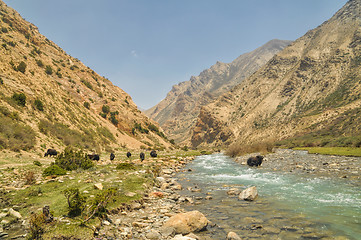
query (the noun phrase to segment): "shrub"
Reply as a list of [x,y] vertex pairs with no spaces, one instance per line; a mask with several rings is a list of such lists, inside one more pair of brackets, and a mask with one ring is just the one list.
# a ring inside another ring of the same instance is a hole
[[32,214],[31,214],[29,222],[29,229],[30,231],[28,237],[27,235],[27,239],[42,239],[42,235],[44,232],[45,215],[42,213],[34,213]]
[[75,170],[80,168],[83,169],[88,169],[94,166],[94,163],[88,158],[86,154],[79,150],[80,151],[75,151],[71,148],[67,147],[64,151],[57,156],[55,163],[64,169],[69,170]]
[[53,71],[52,67],[49,65],[47,65],[45,69],[45,73],[49,75],[52,75]]
[[14,93],[12,97],[13,101],[14,99],[15,101],[19,106],[23,106],[24,107],[26,103],[26,97],[24,93]]
[[78,188],[68,188],[70,189],[66,189],[63,193],[67,200],[68,208],[68,215],[71,217],[80,216],[83,211],[85,207],[86,203],[86,197],[80,194],[80,192]]
[[37,65],[40,67],[44,67],[44,66],[43,62],[39,59],[40,60],[36,60]]
[[102,108],[102,112],[106,114],[108,114],[110,111],[110,107],[107,105],[103,105]]
[[84,106],[85,108],[90,109],[90,103],[88,102],[84,102]]
[[87,87],[92,90],[93,90],[93,88],[90,82],[86,81],[88,80],[81,79],[81,82]]
[[55,164],[52,164],[52,165],[43,170],[43,176],[50,176],[54,175],[58,176],[67,174],[66,173],[66,170],[65,170],[59,166]]
[[20,62],[16,69],[16,70],[21,72],[24,73],[25,73],[26,69],[26,65],[27,66],[25,62],[21,61],[23,62]]
[[38,160],[34,161],[33,160],[33,164],[37,166],[41,166],[43,165],[39,162],[41,161],[36,161]]
[[4,83],[2,78],[0,76],[0,84],[3,85],[3,83]]
[[31,185],[35,183],[35,173],[31,171],[27,171],[29,172],[25,173],[25,184],[27,185]]
[[119,163],[116,168],[118,170],[135,170],[135,168],[134,164],[128,163]]
[[44,106],[41,100],[37,99],[34,101],[35,108],[36,107],[39,111],[43,111],[44,110]]
[[117,190],[114,188],[104,189],[101,193],[98,193],[94,199],[90,204],[90,212],[89,217],[84,221],[87,221],[93,217],[93,216],[97,216],[101,218],[106,217],[107,210],[106,208],[108,204],[113,198],[116,194]]

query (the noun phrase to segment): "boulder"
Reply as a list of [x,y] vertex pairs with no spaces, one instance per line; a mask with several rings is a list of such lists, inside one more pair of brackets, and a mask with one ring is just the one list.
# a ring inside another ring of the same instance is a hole
[[198,211],[190,211],[192,212],[180,213],[170,218],[164,225],[164,227],[173,227],[175,230],[176,234],[187,234],[193,232],[198,232],[205,229],[206,228],[208,224],[208,220],[203,214]]
[[228,190],[227,193],[229,195],[239,195],[241,191],[240,189],[236,188],[232,188]]
[[170,240],[197,240],[195,238],[187,237],[189,236],[184,236],[180,234],[178,235],[177,235],[173,238]]
[[9,214],[14,217],[21,219],[22,217],[22,215],[18,212],[16,211],[12,208],[9,209]]
[[161,239],[161,234],[157,231],[153,229],[151,230],[149,230],[151,231],[147,233],[146,236],[147,239]]
[[96,183],[98,184],[94,184],[94,188],[99,190],[103,190],[103,186],[102,183]]
[[241,240],[241,239],[237,234],[233,232],[229,232],[227,235],[227,240]]
[[251,201],[252,201],[256,199],[258,195],[257,188],[254,186],[251,187],[244,190],[239,194],[238,199],[242,200]]

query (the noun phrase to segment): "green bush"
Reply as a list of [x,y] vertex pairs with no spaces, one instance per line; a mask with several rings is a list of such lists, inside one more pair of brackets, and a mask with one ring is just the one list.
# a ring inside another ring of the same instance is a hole
[[90,206],[90,217],[95,216],[102,218],[106,217],[107,210],[106,208],[108,204],[113,198],[116,195],[117,191],[115,188],[110,188],[104,190],[100,193],[97,194],[93,201],[91,201]]
[[88,102],[84,102],[84,106],[85,108],[90,109],[90,103]]
[[0,84],[2,85],[4,83],[2,78],[0,76]]
[[78,188],[68,188],[70,189],[66,189],[63,193],[67,200],[68,208],[68,215],[71,217],[80,216],[83,211],[86,205],[86,197],[82,195],[81,194]]
[[107,105],[103,105],[102,108],[102,112],[106,114],[108,114],[110,111],[110,107]]
[[27,66],[25,62],[21,61],[23,62],[20,62],[16,69],[18,70],[16,71],[19,71],[23,73],[25,73],[26,69]]
[[49,75],[52,75],[53,71],[52,67],[49,65],[47,65],[45,69],[45,73]]
[[12,98],[16,103],[17,105],[22,106],[24,107],[26,103],[26,97],[24,93],[14,93],[12,97]]
[[135,170],[135,168],[134,164],[130,163],[119,163],[116,168],[118,170]]
[[33,160],[33,164],[37,166],[41,166],[43,165],[39,162],[41,161],[36,161],[38,160],[34,161]]
[[52,165],[43,170],[43,176],[51,176],[55,175],[57,176],[64,175],[66,174],[66,170],[65,170],[59,166],[55,164],[52,164]]
[[43,62],[39,59],[40,60],[36,60],[37,65],[40,67],[44,67],[44,66]]
[[75,151],[68,147],[63,151],[65,152],[60,153],[56,158],[55,164],[67,170],[75,170],[80,168],[83,169],[88,169],[94,166],[94,164],[87,156],[87,155],[80,150],[79,151]]
[[41,100],[37,99],[34,101],[35,108],[36,107],[39,111],[43,111],[44,110],[44,106]]
[[92,90],[93,90],[93,87],[90,82],[86,81],[88,80],[81,79],[81,82],[87,87]]

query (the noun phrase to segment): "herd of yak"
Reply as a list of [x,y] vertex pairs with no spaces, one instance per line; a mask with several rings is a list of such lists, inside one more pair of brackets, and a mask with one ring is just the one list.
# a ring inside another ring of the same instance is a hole
[[[58,152],[54,149],[48,149],[44,156],[45,157],[50,156],[57,156]],[[87,155],[90,160],[96,160],[96,161],[100,160],[100,156],[97,154],[89,154]],[[157,157],[157,154],[155,150],[153,150],[150,152],[150,156],[153,157]],[[145,158],[145,155],[142,151],[140,154],[140,158],[142,162]],[[113,153],[110,154],[110,159],[111,161],[115,159],[115,154]],[[129,152],[128,151],[126,155],[129,159],[130,158],[132,154]]]
[[[264,157],[259,155],[257,156],[248,158],[247,162],[247,166],[248,165],[252,167],[255,166],[257,167],[261,165]],[[57,156],[58,152],[54,149],[48,149],[44,156],[46,157],[49,156]],[[87,155],[90,160],[96,160],[96,161],[100,160],[100,156],[97,154],[89,154]],[[153,157],[157,157],[157,154],[155,150],[153,150],[150,152],[150,156]],[[145,155],[142,151],[140,154],[140,158],[142,162],[145,158]],[[110,160],[114,160],[115,159],[115,155],[116,154],[112,153],[110,155]],[[128,151],[126,155],[129,159],[130,158],[132,154],[129,152]]]

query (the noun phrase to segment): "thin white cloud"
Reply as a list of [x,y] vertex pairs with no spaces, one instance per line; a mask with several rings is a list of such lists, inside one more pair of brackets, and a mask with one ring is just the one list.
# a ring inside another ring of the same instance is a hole
[[132,57],[137,58],[138,56],[137,52],[134,50],[132,50],[131,53]]

